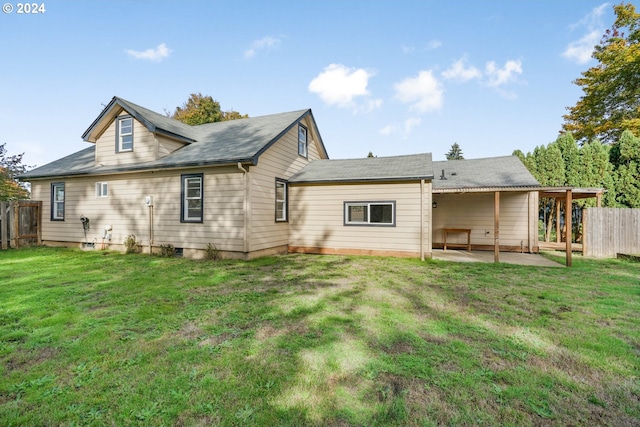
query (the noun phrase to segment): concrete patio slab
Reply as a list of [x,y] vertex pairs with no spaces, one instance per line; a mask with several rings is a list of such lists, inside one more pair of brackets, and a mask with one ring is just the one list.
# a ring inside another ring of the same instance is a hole
[[[433,259],[457,262],[475,262],[494,263],[494,253],[491,251],[475,251],[455,250],[449,249],[445,251],[440,249],[433,249],[432,256]],[[539,254],[504,252],[500,252],[499,257],[500,263],[535,266],[546,267],[564,267],[564,265],[545,258]]]

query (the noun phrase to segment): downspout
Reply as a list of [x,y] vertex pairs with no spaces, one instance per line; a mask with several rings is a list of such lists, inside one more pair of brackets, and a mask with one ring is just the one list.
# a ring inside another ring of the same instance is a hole
[[528,215],[527,213],[528,220],[527,225],[528,225],[527,229],[528,241],[528,252],[532,254],[532,225],[533,227],[532,220],[532,192],[529,192],[527,196],[527,204],[528,210],[527,208]]
[[244,212],[243,251],[246,257],[248,256],[249,248],[248,242],[249,214],[249,196],[248,192],[249,188],[248,181],[248,175],[249,171],[243,167],[239,161],[237,164],[238,169],[243,172],[244,184],[244,193],[243,208]]
[[425,222],[424,213],[424,179],[421,179],[420,182],[420,257],[421,261],[425,261],[424,238],[425,231],[424,228],[424,220]]
[[152,250],[154,237],[154,233],[153,214],[153,204],[148,205],[149,213],[149,254],[151,255],[153,254]]

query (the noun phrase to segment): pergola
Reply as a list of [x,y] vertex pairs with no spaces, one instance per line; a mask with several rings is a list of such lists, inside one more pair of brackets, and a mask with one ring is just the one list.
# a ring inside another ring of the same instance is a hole
[[[605,190],[602,188],[585,188],[563,187],[547,187],[539,189],[539,197],[544,198],[552,198],[556,200],[556,208],[557,218],[560,219],[560,203],[564,198],[565,216],[565,224],[567,225],[566,248],[566,266],[572,267],[572,242],[570,225],[572,222],[572,204],[575,199],[596,198],[597,207],[601,207],[602,196]],[[557,242],[559,242],[560,230],[559,219],[556,223],[556,235]]]
[[[602,188],[585,188],[563,187],[531,187],[529,188],[520,188],[516,190],[520,191],[527,190],[538,191],[540,197],[556,199],[558,202],[564,199],[565,213],[565,224],[571,224],[572,218],[572,208],[566,208],[572,206],[573,200],[596,197],[597,201],[597,206],[600,207],[603,194],[605,190]],[[494,189],[494,262],[499,263],[499,235],[500,213],[500,193],[505,191],[505,189]],[[572,267],[572,246],[571,237],[569,234],[566,239],[566,266]],[[560,216],[560,203],[555,203],[558,210],[558,219]],[[559,229],[559,220],[556,225]]]

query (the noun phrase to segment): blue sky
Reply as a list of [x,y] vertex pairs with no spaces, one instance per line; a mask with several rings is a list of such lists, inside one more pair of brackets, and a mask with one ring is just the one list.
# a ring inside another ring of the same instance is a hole
[[172,111],[195,92],[213,96],[225,109],[256,116],[311,107],[330,158],[364,158],[370,151],[379,156],[432,152],[434,160],[441,160],[456,141],[467,159],[511,154],[515,148],[526,152],[556,139],[567,107],[575,104],[582,92],[572,81],[595,62],[589,56],[605,30],[614,22],[613,4],[600,1],[521,0],[517,1],[297,1],[44,1],[45,13],[17,14],[18,2],[8,2],[14,11],[0,14],[0,143],[6,143],[9,154],[25,153],[25,164],[39,166],[89,146],[80,137],[114,95],[159,112]]

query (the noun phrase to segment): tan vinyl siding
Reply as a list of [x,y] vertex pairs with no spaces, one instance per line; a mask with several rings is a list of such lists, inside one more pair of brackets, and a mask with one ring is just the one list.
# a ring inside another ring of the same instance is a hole
[[170,154],[186,145],[180,142],[169,139],[164,137],[156,136],[157,141],[158,145],[158,159],[162,158],[169,154]]
[[[256,251],[268,248],[289,245],[289,222],[275,222],[275,178],[287,179],[299,171],[312,160],[321,159],[318,147],[318,136],[310,130],[314,127],[305,119],[303,124],[309,129],[308,136],[308,159],[298,155],[298,129],[297,124],[263,154],[261,155],[257,166],[251,168],[250,174],[251,180],[250,200],[251,212],[251,217],[249,235],[249,251]],[[289,207],[289,215],[291,215],[291,207]],[[291,198],[288,202],[291,206]]]
[[[424,225],[425,252],[430,253],[429,230],[429,209],[431,186],[430,182],[425,183],[424,190],[422,219],[420,202],[421,198],[419,182],[405,183],[355,184],[331,185],[297,185],[290,188],[291,217],[290,245],[296,247],[367,251],[420,253],[421,221]],[[348,201],[394,201],[396,206],[396,226],[344,226],[344,203]]]
[[[87,216],[91,222],[91,229],[87,235],[87,240],[100,242],[105,225],[112,225],[112,244],[122,244],[128,235],[133,234],[145,245],[149,244],[150,209],[144,203],[145,196],[150,195],[154,198],[153,216],[154,230],[154,244],[170,243],[176,247],[202,249],[209,243],[215,244],[219,250],[243,252],[244,231],[243,176],[233,168],[211,168],[200,170],[189,170],[188,173],[204,173],[204,223],[180,223],[181,171],[132,174],[107,177],[77,178],[53,181],[65,183],[65,221],[50,221],[50,181],[34,181],[32,185],[34,198],[43,200],[43,241],[82,242],[84,237],[80,216]],[[95,198],[95,182],[108,182],[110,195],[106,198]]]
[[[471,245],[494,245],[494,192],[487,193],[434,194],[433,199],[437,201],[437,208],[433,209],[433,243],[443,243],[443,228],[456,228],[471,229]],[[520,247],[523,243],[525,250],[529,247],[532,236],[532,223],[531,212],[535,213],[535,209],[531,209],[529,193],[503,192],[500,195],[500,219],[499,240],[501,246]],[[466,234],[450,234],[447,238],[447,243],[466,243]]]
[[[146,127],[134,119],[133,134],[134,140],[133,147],[133,151],[116,153],[116,119],[109,125],[96,142],[96,164],[108,166],[142,163],[155,160],[157,155],[156,141],[154,135],[148,131]],[[128,114],[124,111],[119,117]]]

